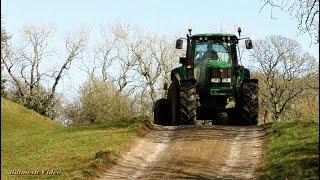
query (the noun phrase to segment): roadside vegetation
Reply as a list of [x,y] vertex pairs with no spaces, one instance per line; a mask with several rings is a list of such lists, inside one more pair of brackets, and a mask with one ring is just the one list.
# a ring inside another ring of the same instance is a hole
[[259,171],[261,174],[259,179],[319,179],[319,125],[316,123],[293,122],[289,123],[276,123],[269,125],[267,129],[267,133],[269,137],[267,141],[266,149],[264,159],[263,167]]
[[[41,174],[43,170],[53,170],[57,172],[61,172],[61,175],[39,175],[37,178],[49,178],[56,179],[77,178],[81,179],[97,175],[112,164],[117,156],[121,154],[122,150],[130,145],[138,135],[147,130],[144,119],[142,118],[119,120],[115,121],[113,120],[92,124],[84,124],[72,127],[64,127],[43,116],[40,115],[32,110],[27,109],[22,106],[2,98],[1,109],[1,136],[2,140],[1,157],[1,179],[8,179],[21,178],[21,176],[15,176],[9,175],[10,170],[27,170],[31,171],[38,170]],[[28,177],[34,178],[32,175]]]

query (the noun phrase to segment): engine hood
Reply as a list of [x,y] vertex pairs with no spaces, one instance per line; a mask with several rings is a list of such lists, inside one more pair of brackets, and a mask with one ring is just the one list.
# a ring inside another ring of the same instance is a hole
[[208,67],[218,69],[222,69],[231,68],[231,64],[227,62],[223,61],[215,60],[209,60],[208,65]]

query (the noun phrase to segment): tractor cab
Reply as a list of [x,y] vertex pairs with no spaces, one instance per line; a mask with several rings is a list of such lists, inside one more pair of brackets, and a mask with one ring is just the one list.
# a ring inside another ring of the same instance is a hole
[[238,64],[236,51],[237,37],[231,34],[218,34],[208,33],[206,34],[199,34],[191,36],[191,43],[192,49],[194,56],[190,58],[194,59],[194,77],[196,80],[199,94],[220,95],[231,94],[232,87],[231,83],[237,79],[232,78],[232,69],[235,69]]

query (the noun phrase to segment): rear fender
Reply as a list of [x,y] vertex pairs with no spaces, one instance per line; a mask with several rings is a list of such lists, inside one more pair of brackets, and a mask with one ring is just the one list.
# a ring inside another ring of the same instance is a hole
[[190,78],[187,79],[186,76],[184,68],[182,66],[177,68],[176,68],[171,71],[171,82],[175,84],[177,88],[180,88],[182,82],[190,82],[194,85],[196,85],[196,79],[194,77]]
[[238,100],[241,96],[242,92],[243,84],[248,83],[253,83],[258,85],[258,79],[243,79],[241,85],[240,89],[238,89],[238,92],[237,90],[236,95],[236,96]]
[[172,83],[174,83],[180,87],[180,83],[182,79],[185,79],[185,73],[183,68],[182,66],[177,68],[176,68],[171,71],[171,79]]
[[171,79],[172,83],[174,83],[180,87],[181,76],[180,75],[178,72],[174,72],[174,70],[171,74]]

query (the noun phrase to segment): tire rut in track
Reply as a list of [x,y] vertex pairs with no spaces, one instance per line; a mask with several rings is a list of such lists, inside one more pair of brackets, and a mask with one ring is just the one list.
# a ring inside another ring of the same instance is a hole
[[188,178],[197,179],[255,179],[254,169],[260,164],[262,154],[264,130],[258,127],[247,127],[225,126],[218,126],[203,127],[187,126],[165,127],[158,126],[145,137],[140,139],[134,147],[127,153],[110,169],[104,174],[102,179],[184,179]]

